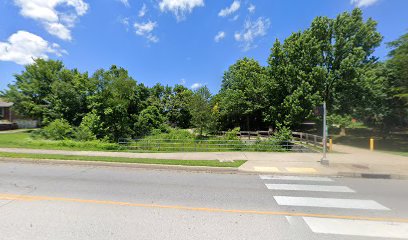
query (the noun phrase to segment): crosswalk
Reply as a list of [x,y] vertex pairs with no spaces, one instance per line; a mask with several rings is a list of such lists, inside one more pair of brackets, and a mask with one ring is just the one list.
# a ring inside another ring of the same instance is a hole
[[[317,208],[321,210],[324,209],[334,211],[344,210],[351,211],[360,211],[369,210],[371,214],[373,211],[384,212],[392,211],[391,209],[374,200],[368,199],[357,199],[355,190],[347,186],[338,185],[333,178],[324,177],[292,176],[266,175],[260,175],[260,178],[263,182],[268,190],[270,190],[277,204],[284,207],[303,208],[309,209],[313,212]],[[316,217],[312,216],[304,216],[300,217],[311,231],[317,234],[328,234],[353,236],[372,237],[408,239],[408,223],[384,221],[377,220],[373,221],[365,219],[351,218]],[[334,197],[328,197],[331,193]],[[324,197],[320,196],[324,193]]]

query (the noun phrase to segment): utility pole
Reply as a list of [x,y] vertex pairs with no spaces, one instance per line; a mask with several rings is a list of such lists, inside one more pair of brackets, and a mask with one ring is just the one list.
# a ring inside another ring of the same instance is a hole
[[326,118],[327,114],[326,109],[326,103],[324,100],[323,105],[323,156],[320,162],[324,165],[329,165],[329,159],[328,161],[326,154],[327,156],[327,127]]

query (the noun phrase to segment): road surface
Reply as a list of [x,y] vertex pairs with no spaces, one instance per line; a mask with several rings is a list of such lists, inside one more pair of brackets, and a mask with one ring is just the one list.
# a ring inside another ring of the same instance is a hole
[[98,239],[268,239],[377,239],[408,238],[408,180],[399,180],[363,179],[286,176],[200,173],[179,171],[148,170],[120,167],[105,167],[26,163],[0,162],[0,239],[10,240],[17,239]]

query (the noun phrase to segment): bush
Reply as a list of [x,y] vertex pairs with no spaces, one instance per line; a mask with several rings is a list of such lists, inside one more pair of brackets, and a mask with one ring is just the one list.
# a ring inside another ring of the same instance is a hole
[[160,129],[164,131],[166,130],[166,127],[162,125],[164,125],[165,119],[160,112],[156,106],[150,106],[140,112],[137,122],[135,124],[135,131],[139,136],[143,136],[147,135],[154,129]]
[[74,137],[76,140],[83,141],[89,141],[96,140],[96,134],[101,126],[100,125],[100,120],[98,116],[95,113],[91,112],[84,116],[79,127],[75,128]]
[[275,140],[280,143],[286,143],[292,140],[292,131],[288,127],[280,125],[278,125],[277,128],[277,132],[275,132],[274,137]]
[[239,139],[237,135],[240,131],[240,127],[237,127],[233,129],[226,132],[225,136],[223,138],[226,140],[237,140]]
[[93,133],[88,127],[84,126],[81,124],[79,127],[75,128],[75,132],[74,130],[73,136],[76,140],[81,141],[89,141],[96,140],[96,136]]
[[145,139],[167,139],[184,140],[188,139],[189,140],[193,140],[195,137],[195,135],[191,133],[187,130],[182,129],[168,128],[167,132],[162,132],[162,130],[160,129],[156,129],[152,130],[150,135],[145,137]]
[[48,139],[57,140],[63,140],[63,139],[71,137],[73,132],[73,129],[67,120],[63,119],[56,119],[47,126],[43,128],[42,133],[43,136]]

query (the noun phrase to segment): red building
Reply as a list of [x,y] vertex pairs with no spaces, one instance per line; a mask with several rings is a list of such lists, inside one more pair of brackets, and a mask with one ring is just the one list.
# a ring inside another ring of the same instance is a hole
[[0,131],[3,130],[8,130],[15,129],[17,128],[17,124],[13,122],[11,110],[11,108],[13,105],[13,103],[2,101],[4,100],[0,100]]

